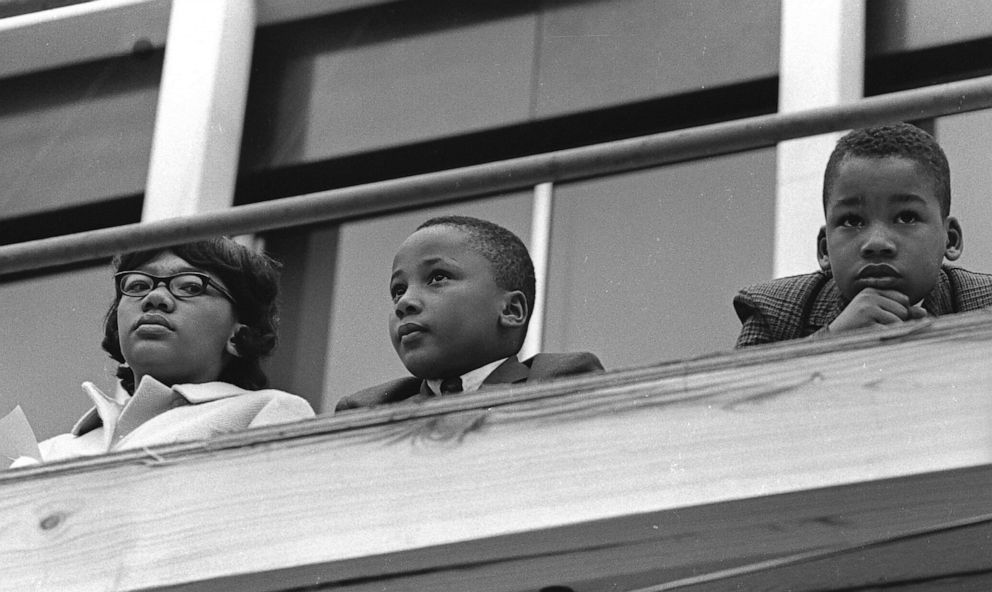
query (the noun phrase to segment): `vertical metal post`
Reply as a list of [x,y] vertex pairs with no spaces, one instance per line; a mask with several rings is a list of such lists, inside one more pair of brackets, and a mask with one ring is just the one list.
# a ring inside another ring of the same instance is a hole
[[[864,0],[782,0],[779,112],[784,113],[819,107],[833,106],[858,100],[863,95],[863,80],[865,11]],[[815,246],[816,233],[823,222],[821,199],[824,166],[840,132],[781,142],[778,146],[774,260],[774,277],[805,273],[816,269]]]
[[526,339],[521,349],[520,358],[525,359],[539,353],[543,347],[544,317],[550,249],[554,183],[543,183],[535,186],[532,210],[531,234],[529,250],[535,267],[536,285],[536,294]]
[[226,208],[232,204],[237,171],[256,20],[256,9],[254,0],[173,0],[142,217],[142,222]]

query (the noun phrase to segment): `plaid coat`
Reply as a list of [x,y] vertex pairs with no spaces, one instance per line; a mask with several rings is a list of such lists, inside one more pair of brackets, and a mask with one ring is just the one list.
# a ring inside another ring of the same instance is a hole
[[[830,274],[819,271],[808,274],[781,278],[744,288],[735,297],[733,303],[737,314],[743,325],[736,344],[738,348],[751,345],[807,337],[822,329],[835,319],[848,303],[839,290]],[[931,314],[937,316],[980,309],[992,306],[992,275],[972,272],[944,264],[941,269],[936,286],[923,301],[923,307]]]

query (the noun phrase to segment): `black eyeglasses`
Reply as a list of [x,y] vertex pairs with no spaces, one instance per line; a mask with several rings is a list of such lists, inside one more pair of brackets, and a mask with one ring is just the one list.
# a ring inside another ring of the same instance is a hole
[[185,272],[168,276],[158,276],[136,271],[122,271],[114,275],[118,296],[124,295],[134,297],[142,297],[150,293],[161,283],[165,284],[170,294],[179,299],[186,299],[204,295],[208,286],[213,286],[217,291],[231,302],[236,304],[234,297],[222,286],[208,275],[200,272]]

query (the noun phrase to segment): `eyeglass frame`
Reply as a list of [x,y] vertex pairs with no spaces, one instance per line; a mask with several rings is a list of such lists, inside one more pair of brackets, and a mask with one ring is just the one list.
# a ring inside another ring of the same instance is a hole
[[[164,283],[168,292],[177,299],[185,300],[205,295],[207,286],[212,286],[223,296],[233,304],[238,304],[232,294],[215,280],[207,273],[196,271],[188,271],[176,273],[168,276],[159,276],[136,270],[127,270],[114,273],[115,287],[118,298],[125,296],[136,298],[143,298],[156,289],[160,284]],[[194,276],[202,281],[203,292],[195,295],[181,295],[174,293],[171,284],[173,280],[183,276]],[[122,289],[123,277],[135,274],[153,280],[152,287],[145,293],[140,295],[128,294]]]

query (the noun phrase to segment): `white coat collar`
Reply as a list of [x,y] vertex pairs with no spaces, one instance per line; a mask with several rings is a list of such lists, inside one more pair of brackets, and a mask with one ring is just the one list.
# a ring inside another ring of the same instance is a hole
[[[245,390],[225,382],[212,382],[196,384],[178,384],[170,388],[150,376],[146,375],[136,389],[132,397],[118,384],[113,396],[108,396],[91,382],[84,382],[82,388],[95,406],[81,417],[72,428],[72,435],[79,436],[102,426],[104,430],[104,444],[108,447],[141,424],[167,409],[190,404],[199,404],[245,394]],[[119,434],[117,428],[119,423],[126,424]]]

